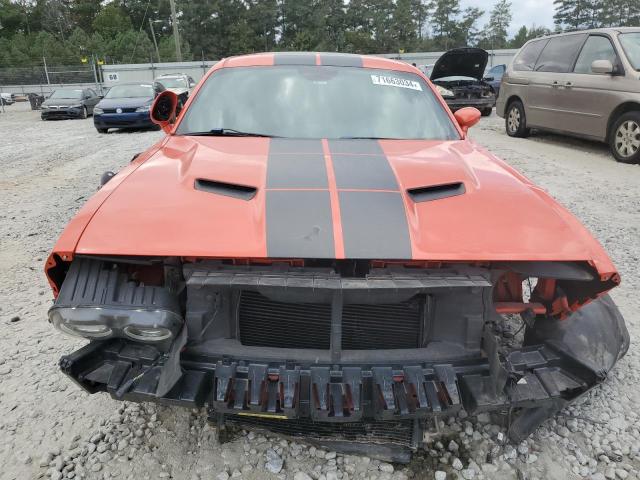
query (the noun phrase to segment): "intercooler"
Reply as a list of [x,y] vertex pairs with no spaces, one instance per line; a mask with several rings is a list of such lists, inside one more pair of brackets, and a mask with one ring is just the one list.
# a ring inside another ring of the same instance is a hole
[[[240,340],[243,345],[280,348],[321,349],[326,350],[330,349],[332,304],[277,302],[255,291],[242,291],[238,304],[238,317]],[[417,296],[409,301],[392,304],[345,304],[342,310],[342,348],[348,350],[363,350],[417,348],[422,337],[422,320],[426,296]]]

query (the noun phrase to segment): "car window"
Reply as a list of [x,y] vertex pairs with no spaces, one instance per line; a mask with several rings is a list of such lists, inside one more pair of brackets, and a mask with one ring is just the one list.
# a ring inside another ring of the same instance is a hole
[[632,33],[628,33],[620,34],[618,38],[624,50],[629,61],[635,70],[640,70],[640,32],[634,32]]
[[540,54],[548,42],[547,38],[529,43],[523,47],[514,60],[513,67],[515,71],[532,71],[534,68]]
[[185,113],[177,131],[178,135],[224,129],[288,138],[375,138],[452,140],[460,138],[453,123],[442,104],[422,77],[412,73],[391,70],[322,66],[296,66],[222,68],[207,79]]
[[49,98],[56,99],[81,99],[83,92],[81,89],[58,89],[51,94]]
[[97,96],[96,92],[94,90],[90,89],[88,91],[91,96],[93,97]]
[[584,41],[586,35],[581,34],[579,35],[568,35],[551,38],[537,60],[535,71],[546,72],[566,73],[572,70],[573,64],[578,52]]
[[489,70],[489,76],[500,76],[504,73],[505,69],[505,66],[503,65],[497,65],[499,66],[495,66]]
[[165,88],[183,88],[187,87],[184,77],[171,77],[163,78],[161,77],[156,80],[161,83]]
[[616,53],[609,39],[603,36],[596,36],[592,35],[586,41],[581,51],[574,68],[574,73],[592,74],[591,65],[595,60],[609,60],[614,67],[618,62]]

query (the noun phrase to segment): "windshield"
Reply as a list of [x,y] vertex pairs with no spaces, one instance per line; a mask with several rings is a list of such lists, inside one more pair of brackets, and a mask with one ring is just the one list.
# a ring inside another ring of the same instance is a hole
[[105,98],[147,98],[154,97],[154,90],[152,85],[148,84],[137,84],[133,85],[119,85],[111,87],[105,96]]
[[161,83],[165,88],[186,88],[187,86],[185,79],[180,77],[181,78],[159,78],[158,77],[157,82]]
[[56,99],[81,99],[83,90],[79,89],[60,89],[53,92],[49,98]]
[[624,50],[629,61],[632,65],[635,70],[640,70],[640,32],[636,32],[632,33],[625,33],[619,35],[619,40]]
[[343,67],[315,66],[276,66],[221,69],[208,78],[186,112],[177,130],[178,135],[222,129],[229,129],[263,135],[294,138],[371,138],[418,139],[459,139],[458,134],[444,108],[419,75],[396,71]]

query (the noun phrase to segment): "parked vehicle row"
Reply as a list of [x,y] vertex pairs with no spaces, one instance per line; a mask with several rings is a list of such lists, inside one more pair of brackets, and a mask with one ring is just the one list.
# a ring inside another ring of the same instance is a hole
[[161,75],[152,83],[137,82],[117,84],[104,90],[104,95],[98,95],[92,88],[61,88],[54,91],[40,106],[42,119],[84,118],[93,115],[94,124],[98,133],[107,133],[111,128],[126,129],[157,128],[151,120],[149,112],[151,104],[158,94],[166,90],[171,91],[177,95],[181,106],[186,102],[191,91],[196,84],[193,78],[185,74],[176,73]]
[[504,74],[496,108],[498,115],[505,118],[506,134],[515,137],[526,137],[532,128],[548,130],[582,137],[608,143],[614,157],[620,162],[640,163],[640,28],[606,28],[555,35],[532,40],[524,45]]

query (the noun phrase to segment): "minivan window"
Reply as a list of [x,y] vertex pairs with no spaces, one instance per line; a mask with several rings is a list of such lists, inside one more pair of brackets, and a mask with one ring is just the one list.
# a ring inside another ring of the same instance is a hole
[[584,41],[586,35],[582,34],[576,35],[567,35],[551,38],[539,57],[534,71],[546,72],[565,73],[571,71],[578,52]]
[[603,36],[595,36],[591,35],[586,41],[581,51],[574,68],[574,73],[590,74],[592,73],[591,66],[592,62],[599,60],[609,60],[614,67],[618,62],[616,53],[609,39]]
[[629,61],[635,70],[640,70],[640,32],[634,32],[632,33],[628,33],[620,34],[618,38],[624,50]]
[[514,61],[513,67],[515,71],[532,71],[543,48],[544,48],[548,41],[549,40],[541,40],[532,42],[523,47],[523,48],[517,56]]

